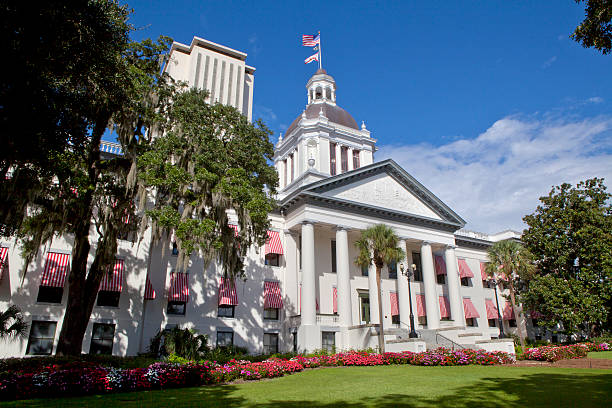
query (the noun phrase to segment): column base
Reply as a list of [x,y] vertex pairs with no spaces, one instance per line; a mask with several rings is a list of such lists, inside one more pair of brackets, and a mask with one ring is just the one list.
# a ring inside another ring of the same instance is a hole
[[322,345],[321,340],[321,331],[319,326],[315,325],[301,325],[298,329],[298,351],[308,353],[317,350],[321,349]]

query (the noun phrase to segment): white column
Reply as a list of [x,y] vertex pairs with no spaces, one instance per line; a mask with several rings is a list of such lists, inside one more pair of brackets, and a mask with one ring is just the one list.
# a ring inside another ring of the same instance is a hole
[[368,271],[369,293],[370,315],[370,323],[375,324],[379,324],[379,314],[377,289],[376,272],[376,268],[374,265],[370,265]]
[[436,286],[436,280],[431,245],[429,242],[423,241],[421,248],[421,256],[423,276],[423,282],[425,297],[427,320],[427,329],[435,329],[439,328],[440,322],[439,301]]
[[455,254],[455,247],[449,244],[446,248],[444,253],[447,273],[449,301],[451,310],[451,319],[454,321],[455,325],[465,326],[465,321],[463,307],[463,303],[460,294],[460,282],[457,265],[457,262]]
[[314,225],[310,222],[304,222],[302,225],[302,277],[301,310],[301,323],[298,332],[298,348],[302,351],[310,352],[321,347],[321,336],[319,327],[316,324],[316,296],[314,236]]
[[[401,272],[399,266],[397,269],[397,278],[398,298],[400,318],[400,328],[405,328],[410,330],[410,303],[408,287],[408,279]],[[410,268],[411,262],[411,256],[408,255],[404,260],[399,262],[403,262],[406,271]],[[402,239],[399,241],[399,245],[407,254],[406,247],[406,241]]]
[[347,327],[352,325],[350,293],[350,276],[349,257],[348,238],[347,229],[339,227],[336,231],[336,249],[337,271],[337,295],[339,322],[341,327]]

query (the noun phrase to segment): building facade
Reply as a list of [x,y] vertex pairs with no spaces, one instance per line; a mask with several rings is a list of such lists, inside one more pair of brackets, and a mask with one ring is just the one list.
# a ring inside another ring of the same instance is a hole
[[[516,330],[512,312],[504,296],[505,290],[491,288],[484,273],[487,248],[500,239],[518,239],[518,234],[510,230],[493,236],[465,231],[463,219],[391,159],[375,163],[376,142],[363,122],[361,126],[337,104],[336,80],[321,69],[307,82],[307,106],[276,144],[274,161],[280,180],[277,210],[269,215],[271,225],[266,246],[249,248],[245,264],[245,279],[223,280],[220,266],[213,263],[206,266],[201,257],[193,256],[187,273],[176,273],[176,249],[170,239],[153,245],[149,231],[140,243],[120,240],[115,269],[102,283],[83,344],[83,352],[133,355],[146,351],[151,338],[162,330],[176,326],[193,328],[209,336],[210,346],[232,345],[245,347],[252,353],[269,353],[285,351],[310,351],[323,348],[358,349],[377,346],[378,301],[373,266],[365,270],[355,265],[356,243],[364,229],[381,222],[393,227],[408,257],[382,270],[382,319],[387,351],[420,351],[428,347],[461,346],[514,352],[512,341],[499,340],[498,306],[506,334]],[[37,259],[25,269],[16,242],[2,241],[0,255],[4,267],[0,281],[0,311],[12,304],[20,306],[31,326],[28,338],[4,342],[0,348],[0,357],[54,353],[65,307],[71,248],[70,237],[60,237],[41,250]],[[174,78],[211,91],[211,100],[235,106],[251,118],[254,68],[245,65],[246,54],[195,37],[190,47],[175,43],[167,70]],[[409,338],[411,312],[419,338]],[[531,319],[519,323],[532,332]],[[103,151],[120,154],[119,150],[103,146]],[[409,270],[415,274],[409,281],[403,273]]]

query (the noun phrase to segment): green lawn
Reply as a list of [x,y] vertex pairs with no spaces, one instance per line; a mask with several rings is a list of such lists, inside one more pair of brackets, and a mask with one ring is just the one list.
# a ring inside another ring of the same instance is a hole
[[355,408],[374,406],[379,407],[420,407],[424,406],[449,407],[485,406],[490,407],[516,407],[565,406],[598,407],[607,406],[612,399],[612,372],[607,370],[573,369],[542,367],[484,367],[478,366],[450,367],[378,366],[374,367],[339,367],[319,369],[270,380],[219,386],[119,394],[82,398],[20,401],[5,403],[0,406],[21,407],[171,407],[266,407],[275,408],[302,406],[330,408],[340,406]]
[[589,352],[588,354],[588,358],[597,359],[612,359],[612,351],[604,351],[602,352]]

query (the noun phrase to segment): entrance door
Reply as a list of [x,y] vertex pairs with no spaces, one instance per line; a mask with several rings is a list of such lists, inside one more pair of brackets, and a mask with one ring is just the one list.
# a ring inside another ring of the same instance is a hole
[[370,322],[370,308],[369,295],[366,293],[360,293],[359,296],[360,301],[360,305],[361,323],[364,324],[369,324]]

